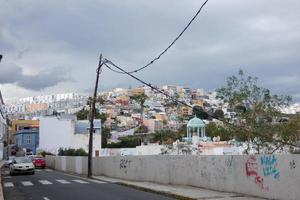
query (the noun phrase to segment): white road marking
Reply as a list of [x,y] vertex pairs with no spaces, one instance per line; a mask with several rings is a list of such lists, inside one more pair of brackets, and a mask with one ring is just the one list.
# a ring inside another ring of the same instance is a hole
[[4,187],[14,187],[14,184],[11,182],[6,182],[5,184],[4,182]]
[[33,186],[33,183],[29,181],[22,181],[21,183],[25,186]]
[[70,182],[65,180],[57,180],[55,181],[59,182],[63,184],[70,184]]
[[49,185],[53,183],[47,180],[40,180],[38,181],[44,185]]
[[82,180],[76,179],[78,180],[72,180],[72,181],[83,184],[88,184],[88,182]]
[[54,170],[50,169],[46,169],[45,171],[52,172]]
[[44,200],[51,200],[47,197],[43,197]]

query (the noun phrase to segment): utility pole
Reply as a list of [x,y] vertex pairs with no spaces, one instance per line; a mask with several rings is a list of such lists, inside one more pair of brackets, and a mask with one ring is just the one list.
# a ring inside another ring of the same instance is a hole
[[98,67],[96,73],[96,81],[94,91],[94,93],[91,106],[90,119],[89,139],[89,144],[88,161],[88,177],[91,177],[92,175],[92,164],[93,146],[93,141],[94,125],[95,107],[97,95],[98,85],[101,68],[104,63],[102,60],[102,54],[100,54],[99,62]]

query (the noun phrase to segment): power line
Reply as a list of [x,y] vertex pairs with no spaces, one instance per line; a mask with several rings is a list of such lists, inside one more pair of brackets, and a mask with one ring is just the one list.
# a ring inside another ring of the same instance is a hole
[[[186,106],[190,108],[194,108],[194,106],[192,106],[171,96],[165,92],[153,86],[152,84],[148,83],[147,83],[141,79],[135,76],[131,73],[126,71],[112,62],[112,61],[105,59],[104,60],[103,64],[109,69],[113,71],[116,71],[107,64],[109,64],[121,71],[124,74],[126,74],[136,80],[149,87],[153,90],[164,95],[169,98],[173,101],[177,103],[179,103]],[[208,116],[215,119],[222,121],[222,122],[231,126],[239,129],[243,131],[243,130],[245,131],[246,130],[247,131],[245,127],[243,127],[237,126],[231,123],[224,120],[218,119],[209,113],[207,113]]]
[[115,70],[111,70],[117,73],[123,74],[132,73],[136,73],[148,67],[153,64],[153,63],[161,58],[161,56],[165,54],[176,42],[184,33],[189,27],[197,17],[200,13],[201,12],[203,7],[205,6],[208,1],[209,0],[206,0],[201,6],[193,17],[180,33],[161,53],[147,64],[144,66],[139,68],[132,71],[127,72],[127,73]]
[[162,94],[168,97],[174,101],[175,102],[180,103],[186,106],[188,106],[192,108],[193,107],[189,105],[182,101],[176,99],[171,96],[163,91],[162,91],[157,88],[153,86],[149,83],[147,83],[139,78],[133,75],[132,74],[132,73],[126,71],[112,62],[113,61],[105,60],[106,62],[104,64],[107,68],[113,71],[117,71],[113,69],[107,64],[110,64],[121,71],[124,74],[126,74],[130,76],[136,80],[144,84],[145,85],[149,86],[152,90],[157,91],[157,92]]

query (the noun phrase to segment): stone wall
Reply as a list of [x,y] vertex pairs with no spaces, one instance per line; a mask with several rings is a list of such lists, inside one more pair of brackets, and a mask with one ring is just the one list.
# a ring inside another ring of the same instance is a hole
[[[206,188],[215,190],[240,193],[262,197],[276,199],[300,200],[300,155],[269,155],[249,156],[245,155],[241,156],[196,156],[174,155],[153,155],[149,156],[126,156],[100,157],[94,158],[93,165],[93,175],[103,175],[116,178],[139,181],[147,181],[168,184],[174,184],[187,185]],[[83,157],[78,157],[74,158],[68,157],[47,157],[47,165],[55,169],[82,174],[86,174],[87,164],[87,158]]]

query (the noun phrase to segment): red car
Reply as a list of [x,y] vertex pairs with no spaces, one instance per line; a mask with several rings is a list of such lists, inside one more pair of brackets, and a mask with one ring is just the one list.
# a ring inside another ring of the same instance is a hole
[[37,157],[33,157],[32,160],[33,163],[36,168],[40,167],[44,169],[46,166],[46,162],[44,157],[40,156],[35,156]]

